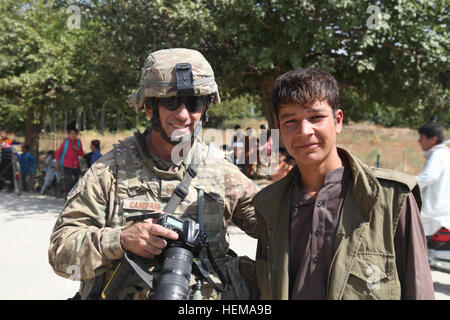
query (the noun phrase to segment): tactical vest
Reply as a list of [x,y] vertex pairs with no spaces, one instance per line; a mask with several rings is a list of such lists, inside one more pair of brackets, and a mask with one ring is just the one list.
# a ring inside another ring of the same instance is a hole
[[[117,182],[115,204],[118,220],[111,227],[126,226],[133,222],[124,222],[129,215],[138,215],[147,213],[151,210],[156,211],[161,211],[167,203],[176,187],[183,177],[186,171],[187,164],[181,164],[179,170],[171,172],[157,169],[150,158],[143,159],[137,148],[135,138],[131,137],[114,146],[116,157]],[[224,179],[217,167],[213,164],[208,165],[206,159],[214,157],[211,153],[216,152],[216,156],[224,156],[217,153],[216,149],[197,142],[201,156],[201,162],[198,168],[198,173],[189,186],[189,191],[187,196],[176,208],[174,215],[184,218],[190,218],[197,221],[197,204],[198,190],[202,189],[205,195],[204,206],[203,229],[208,235],[208,242],[215,257],[225,256],[228,250],[228,242],[226,238],[226,228],[224,216],[224,200],[225,196]]]
[[[207,239],[213,257],[220,267],[231,258],[227,255],[229,247],[229,238],[226,231],[227,223],[224,216],[225,204],[225,178],[220,167],[220,161],[226,161],[222,152],[211,145],[206,145],[199,141],[196,141],[185,161],[174,170],[161,170],[156,167],[154,161],[144,153],[143,142],[143,136],[137,135],[121,141],[118,145],[114,145],[116,164],[115,172],[116,180],[116,193],[114,203],[115,213],[111,216],[116,220],[107,222],[112,228],[128,226],[134,222],[126,222],[126,218],[130,216],[145,214],[151,211],[162,211],[172,195],[176,187],[186,173],[186,169],[193,158],[192,150],[196,149],[199,154],[199,164],[196,177],[191,181],[187,196],[176,208],[173,214],[178,217],[192,219],[198,222],[198,207],[197,202],[199,190],[203,190],[204,194],[203,203],[203,229],[207,234]],[[215,282],[220,283],[219,278],[212,276]],[[135,139],[142,139],[139,144]],[[209,287],[205,291],[212,291]]]

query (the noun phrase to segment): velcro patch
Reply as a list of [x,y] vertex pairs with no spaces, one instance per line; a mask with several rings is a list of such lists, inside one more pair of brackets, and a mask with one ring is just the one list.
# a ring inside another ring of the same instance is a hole
[[172,195],[175,189],[180,182],[179,180],[161,180],[161,199],[170,198]]

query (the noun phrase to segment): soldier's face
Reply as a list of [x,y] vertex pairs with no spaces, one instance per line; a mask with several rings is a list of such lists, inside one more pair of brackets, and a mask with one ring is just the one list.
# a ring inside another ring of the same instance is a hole
[[202,111],[196,112],[190,112],[187,108],[185,104],[181,104],[179,108],[172,111],[164,107],[159,106],[158,109],[160,120],[162,130],[164,130],[168,137],[175,138],[173,139],[179,138],[188,134],[192,134],[196,125],[197,125],[200,120],[202,115]]
[[279,118],[280,134],[287,149],[294,158],[299,166],[304,165],[308,166],[313,165],[319,165],[328,159],[336,146],[336,137],[341,132],[343,116],[342,110],[337,110],[335,116],[333,116],[333,110],[326,101],[316,101],[310,106],[303,106],[296,104],[283,105],[280,107]]

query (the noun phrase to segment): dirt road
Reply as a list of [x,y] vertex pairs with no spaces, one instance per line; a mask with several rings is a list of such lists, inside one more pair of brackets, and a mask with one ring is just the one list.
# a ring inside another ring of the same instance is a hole
[[[0,251],[1,255],[0,272],[0,299],[5,300],[15,299],[32,300],[42,300],[65,299],[74,295],[78,287],[78,283],[60,277],[55,274],[48,263],[48,257],[47,252],[50,234],[56,219],[64,203],[61,199],[25,193],[21,197],[5,192],[0,192]],[[247,255],[253,259],[256,246],[256,240],[250,238],[233,226],[229,231],[231,239],[231,248],[240,255]],[[450,300],[450,274],[434,271],[432,273],[434,282],[436,299]]]

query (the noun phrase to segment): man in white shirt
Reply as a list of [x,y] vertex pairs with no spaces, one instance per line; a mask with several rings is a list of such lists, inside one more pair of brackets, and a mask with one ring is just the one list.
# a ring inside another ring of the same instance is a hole
[[[423,203],[421,211],[422,220],[426,236],[434,236],[433,241],[438,232],[448,233],[450,229],[450,150],[444,142],[443,127],[437,123],[431,122],[418,129],[420,137],[418,141],[424,152],[424,156],[427,160],[424,168],[417,178],[422,193]],[[429,248],[434,248],[434,246],[429,246]],[[450,253],[448,258],[450,261]]]

